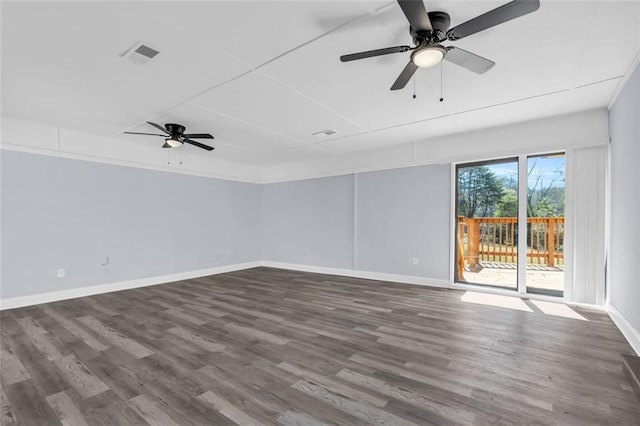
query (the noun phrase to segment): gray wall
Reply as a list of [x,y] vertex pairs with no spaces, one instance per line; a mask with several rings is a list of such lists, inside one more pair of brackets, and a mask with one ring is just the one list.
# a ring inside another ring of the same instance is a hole
[[263,186],[263,260],[307,265],[340,268],[353,268],[353,174],[341,176],[270,184]]
[[[220,266],[261,260],[348,269],[409,275],[447,280],[449,265],[449,211],[450,195],[449,166],[428,166],[264,185],[257,185],[2,150],[1,161],[2,195],[2,263],[0,295],[3,299],[197,270]],[[66,269],[66,278],[56,278],[58,268]],[[110,258],[107,267],[100,264],[103,257]],[[419,266],[412,265],[412,257],[419,257]],[[354,263],[354,240],[357,248]]]
[[637,215],[640,210],[640,69],[638,66],[627,82],[609,114],[611,140],[611,201],[609,267],[609,280],[610,301],[636,330],[640,333],[640,282],[638,278],[638,258],[640,251],[640,222]]
[[[2,150],[2,284],[0,297],[7,298],[202,269],[218,266],[261,260],[261,236],[260,221],[261,185],[250,184],[22,153]],[[57,268],[66,268],[66,278],[56,278]],[[105,267],[101,266],[100,259],[107,255],[111,262]]]
[[[418,276],[437,279],[449,280],[450,272],[450,207],[451,181],[449,165],[414,167],[357,174],[357,245],[356,265],[359,270]],[[418,258],[418,265],[412,265],[413,257]]]
[[[263,260],[306,265],[340,268],[441,279],[449,279],[450,235],[450,169],[448,165],[414,167],[360,174],[265,185],[263,195]],[[418,266],[412,264],[413,256],[418,258]],[[354,263],[354,240],[356,257]]]

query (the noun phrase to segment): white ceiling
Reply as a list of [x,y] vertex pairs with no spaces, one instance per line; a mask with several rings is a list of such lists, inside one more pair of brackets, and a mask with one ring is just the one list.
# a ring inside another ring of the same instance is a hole
[[[2,114],[141,144],[162,146],[157,138],[122,135],[123,131],[153,131],[144,121],[183,123],[190,132],[212,132],[217,150],[198,154],[262,167],[311,159],[332,161],[336,156],[454,133],[607,106],[623,75],[640,49],[640,1],[548,1],[542,0],[539,11],[451,44],[494,60],[497,64],[489,73],[479,76],[445,61],[443,71],[444,102],[440,102],[440,67],[418,71],[415,80],[417,99],[413,99],[413,81],[404,90],[392,92],[388,89],[409,59],[407,53],[347,63],[337,60],[341,54],[410,43],[407,21],[395,2],[302,1],[164,2],[2,2]],[[453,26],[506,2],[502,1],[432,1],[426,1],[428,10],[442,10],[451,14]],[[139,40],[161,52],[152,62],[140,66],[124,60],[119,56]],[[311,134],[326,129],[336,129],[336,135],[320,138]]]

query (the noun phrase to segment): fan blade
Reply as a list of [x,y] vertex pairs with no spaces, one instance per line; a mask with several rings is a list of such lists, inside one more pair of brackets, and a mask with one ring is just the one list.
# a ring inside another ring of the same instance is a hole
[[465,22],[451,29],[447,33],[448,40],[457,40],[506,22],[538,10],[540,5],[539,0],[514,0],[510,2]]
[[182,141],[206,150],[209,151],[214,150],[214,148],[210,146],[202,144],[198,142],[191,140],[187,138],[183,138]]
[[184,134],[183,136],[187,138],[195,138],[210,139],[214,139],[214,137],[210,134]]
[[404,52],[411,50],[411,46],[395,46],[397,47],[392,47],[374,50],[361,52],[352,54],[344,55],[340,57],[341,62],[345,62],[362,59],[384,55],[395,53],[399,53]]
[[157,134],[145,133],[135,132],[131,132],[125,131],[124,134],[129,134],[142,135],[146,135],[157,136],[166,137],[166,135]]
[[495,62],[462,49],[454,47],[448,47],[447,52],[444,58],[445,59],[468,70],[478,74],[482,74],[490,70],[495,64]]
[[409,81],[419,67],[412,62],[413,61],[409,61],[409,63],[405,67],[392,86],[390,90],[396,90],[403,89]]
[[424,4],[422,0],[398,0],[399,5],[407,18],[414,32],[423,31],[432,31],[432,28],[430,20]]
[[168,135],[169,135],[169,132],[162,126],[158,124],[151,122],[147,122],[147,124],[151,125],[162,131]]

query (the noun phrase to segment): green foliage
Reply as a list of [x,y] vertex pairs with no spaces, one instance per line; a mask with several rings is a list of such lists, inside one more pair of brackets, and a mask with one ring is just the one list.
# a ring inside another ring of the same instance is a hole
[[[517,179],[512,176],[499,178],[487,165],[460,169],[458,176],[458,214],[467,217],[518,217],[518,202]],[[527,189],[527,217],[564,217],[565,192],[564,185],[557,185],[558,181],[562,182],[564,178],[563,174],[558,177],[545,182],[540,178],[536,178],[534,183]],[[536,169],[534,164],[529,174]]]
[[504,191],[503,184],[489,168],[485,166],[463,168],[458,174],[458,213],[466,217],[484,217],[491,216],[495,213],[497,202],[502,198]]
[[532,212],[534,217],[554,217],[559,216],[559,206],[556,204],[551,202],[549,198],[544,196],[538,200],[534,207]]
[[495,217],[517,217],[518,207],[518,203],[517,194],[515,189],[507,189],[502,197],[497,204],[497,208],[495,213]]

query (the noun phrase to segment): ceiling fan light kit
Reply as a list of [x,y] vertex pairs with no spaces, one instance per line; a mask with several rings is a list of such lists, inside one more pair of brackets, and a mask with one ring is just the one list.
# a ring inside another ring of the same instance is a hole
[[450,16],[446,12],[438,11],[428,12],[422,0],[397,0],[410,25],[409,31],[415,46],[398,46],[355,53],[341,56],[340,61],[345,62],[396,53],[412,51],[410,60],[391,87],[391,91],[404,88],[418,68],[427,68],[435,66],[444,59],[475,73],[481,74],[491,69],[496,63],[466,50],[451,46],[444,46],[440,43],[447,41],[455,41],[536,11],[540,5],[539,0],[514,0],[469,20],[450,29]]
[[176,138],[172,137],[170,138],[166,138],[165,141],[165,145],[163,145],[163,149],[165,147],[170,148],[174,148],[179,147],[183,145],[183,142]]
[[434,66],[441,62],[441,61],[445,56],[446,52],[446,48],[439,45],[432,45],[421,48],[414,50],[411,55],[411,61],[417,66],[421,68],[429,68]]

